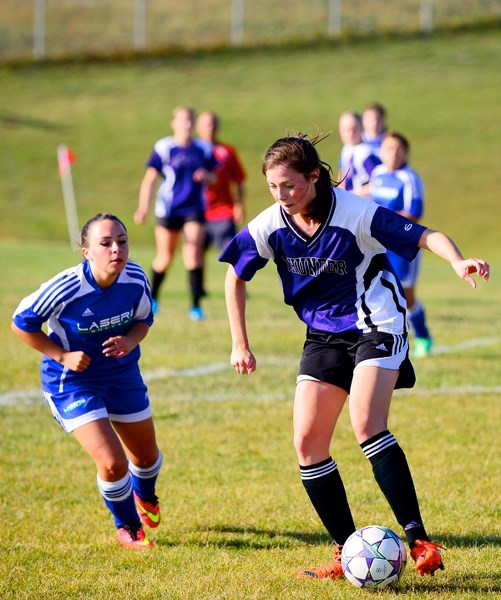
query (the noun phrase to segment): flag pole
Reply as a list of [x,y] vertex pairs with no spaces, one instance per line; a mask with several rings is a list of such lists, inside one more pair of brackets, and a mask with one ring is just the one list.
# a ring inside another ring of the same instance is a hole
[[79,246],[79,229],[75,198],[72,178],[71,167],[73,160],[70,151],[66,145],[60,144],[57,149],[58,164],[62,187],[66,216],[70,245],[73,248],[75,244]]

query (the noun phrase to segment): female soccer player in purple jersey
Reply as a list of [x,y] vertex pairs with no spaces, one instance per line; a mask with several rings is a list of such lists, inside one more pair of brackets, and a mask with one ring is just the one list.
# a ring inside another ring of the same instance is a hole
[[135,222],[140,225],[145,223],[149,208],[154,195],[157,183],[161,182],[158,188],[155,206],[156,225],[155,230],[156,254],[152,264],[151,287],[153,302],[153,313],[157,312],[160,287],[173,260],[182,234],[184,235],[183,250],[183,261],[188,272],[191,298],[190,320],[199,321],[205,317],[200,304],[203,293],[203,256],[205,211],[204,184],[215,183],[216,176],[212,171],[217,164],[214,157],[205,155],[204,150],[192,140],[195,114],[193,109],[181,106],[174,110],[171,125],[173,134],[157,141],[146,166],[146,170],[141,184],[138,207],[134,215]]
[[301,570],[300,578],[338,578],[342,576],[340,549],[355,527],[342,480],[336,463],[330,455],[330,446],[337,421],[348,395],[350,419],[356,438],[372,467],[375,478],[406,535],[419,574],[432,573],[443,566],[438,544],[430,541],[424,527],[411,475],[404,452],[388,428],[389,408],[394,387],[413,387],[415,377],[408,355],[405,296],[403,290],[386,257],[387,247],[410,261],[419,248],[426,248],[449,262],[457,275],[475,287],[474,271],[487,282],[490,266],[476,258],[464,259],[455,244],[444,234],[431,230],[385,208],[332,186],[330,166],[320,160],[315,147],[318,137],[310,141],[300,136],[278,139],[266,152],[262,168],[275,203],[260,214],[237,234],[220,256],[220,260],[229,263],[225,287],[232,342],[231,364],[239,374],[252,374],[256,369],[256,360],[250,348],[245,319],[246,284],[270,259],[275,262],[282,285],[285,302],[292,306],[307,328],[294,401],[294,443],[298,458],[301,479],[313,506],[336,545],[333,561],[324,566]]
[[[56,420],[66,432],[70,431],[96,464],[98,489],[114,518],[119,543],[129,549],[146,549],[155,545],[145,535],[140,521],[152,528],[160,524],[160,508],[155,492],[155,483],[162,464],[162,455],[157,446],[149,399],[138,365],[140,354],[139,344],[145,337],[153,321],[149,285],[145,274],[140,266],[128,260],[129,251],[126,227],[115,215],[101,213],[90,219],[83,227],[81,235],[81,249],[84,260],[80,265],[62,271],[20,302],[13,316],[12,330],[27,344],[42,353],[41,376],[44,396]],[[47,334],[41,329],[47,321]]]

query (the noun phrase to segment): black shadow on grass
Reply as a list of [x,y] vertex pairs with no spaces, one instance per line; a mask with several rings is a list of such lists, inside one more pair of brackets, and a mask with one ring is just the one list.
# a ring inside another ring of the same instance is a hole
[[68,128],[64,125],[46,120],[27,116],[23,116],[12,113],[0,113],[0,122],[7,126],[27,127],[49,131],[61,131]]
[[481,535],[477,536],[473,535],[464,536],[460,536],[452,534],[447,534],[443,535],[430,537],[433,539],[441,540],[438,542],[446,547],[473,548],[489,545],[500,547],[501,545],[501,536],[495,535]]
[[471,572],[464,574],[452,580],[441,580],[441,571],[432,577],[428,576],[424,576],[417,584],[408,582],[403,578],[398,587],[392,590],[395,594],[414,592],[433,594],[432,598],[439,598],[441,594],[455,594],[473,592],[476,598],[483,598],[501,591],[501,584],[496,573],[479,570],[476,566],[472,566]]
[[197,529],[195,537],[188,534],[184,536],[182,542],[177,542],[172,539],[167,540],[155,539],[157,545],[174,546],[180,544],[184,546],[193,546],[231,548],[243,550],[248,549],[260,549],[287,548],[296,545],[294,541],[309,545],[329,544],[333,542],[328,535],[323,533],[313,533],[288,530],[282,531],[261,529],[249,527],[241,527],[229,525],[221,525],[217,526]]

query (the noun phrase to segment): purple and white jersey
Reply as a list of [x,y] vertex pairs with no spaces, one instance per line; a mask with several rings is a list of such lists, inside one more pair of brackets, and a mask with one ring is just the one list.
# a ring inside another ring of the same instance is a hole
[[365,143],[361,143],[353,146],[345,144],[341,151],[339,166],[341,176],[345,178],[345,190],[350,191],[358,188],[368,183],[372,172],[376,166],[381,164],[381,161],[370,145]]
[[386,248],[393,250],[407,260],[412,260],[418,251],[418,241],[426,228],[369,201],[337,188],[334,192],[328,217],[311,238],[296,227],[291,217],[276,204],[263,211],[236,235],[218,259],[231,264],[239,278],[248,281],[271,260],[275,262],[281,282],[285,303],[292,306],[301,320],[314,329],[331,332],[358,331],[362,332],[377,331],[400,334],[406,331],[406,302],[402,288],[386,257]]
[[193,142],[186,146],[178,146],[172,136],[168,136],[159,140],[155,143],[153,151],[146,165],[155,169],[164,179],[159,187],[155,205],[155,216],[159,218],[176,217],[182,217],[192,213],[201,213],[205,212],[204,188],[203,184],[193,180],[193,173],[201,167],[211,171],[217,163],[212,156],[207,156],[199,145]]
[[140,355],[139,345],[122,359],[103,356],[103,342],[113,336],[126,335],[133,324],[138,321],[145,322],[149,327],[153,322],[150,288],[146,275],[140,266],[130,261],[108,289],[98,287],[87,260],[78,265],[62,271],[20,302],[13,316],[14,325],[27,332],[37,332],[42,330],[43,323],[47,322],[47,334],[56,344],[69,351],[84,351],[91,359],[90,365],[82,372],[71,371],[52,359],[44,355],[41,364],[42,387],[47,391],[68,391],[84,382],[100,380],[113,381],[114,376],[119,377],[137,365]]
[[371,196],[374,201],[380,205],[398,212],[404,211],[416,219],[420,219],[423,213],[424,207],[424,189],[422,181],[417,172],[410,168],[407,164],[392,172],[388,172],[387,168],[382,164],[374,169],[370,177]]
[[380,157],[380,150],[382,141],[386,134],[386,131],[384,131],[375,138],[369,138],[364,134],[362,134],[362,138],[363,142],[371,147],[373,152],[376,156]]

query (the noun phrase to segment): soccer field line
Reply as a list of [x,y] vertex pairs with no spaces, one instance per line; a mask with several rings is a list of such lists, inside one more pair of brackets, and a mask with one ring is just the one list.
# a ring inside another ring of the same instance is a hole
[[[201,377],[231,369],[229,361],[220,361],[183,369],[164,368],[143,372],[143,379],[148,383],[153,381],[176,377],[181,378],[188,378]],[[395,396],[410,395],[424,396],[457,394],[455,395],[501,393],[501,385],[488,386],[474,385],[432,388],[415,388],[407,390],[395,390]],[[290,394],[286,393],[274,394],[246,394],[238,396],[233,393],[217,393],[198,396],[190,394],[176,394],[167,396],[169,401],[197,401],[201,400],[210,401],[243,400],[280,400],[290,398]],[[0,394],[0,406],[30,405],[34,404],[42,399],[41,389],[23,390],[14,389]],[[468,340],[448,346],[438,346],[433,348],[432,355],[445,354],[451,354],[460,350],[496,345],[501,343],[501,337]],[[258,356],[258,366],[292,366],[297,365],[299,360],[270,357],[259,360]]]

